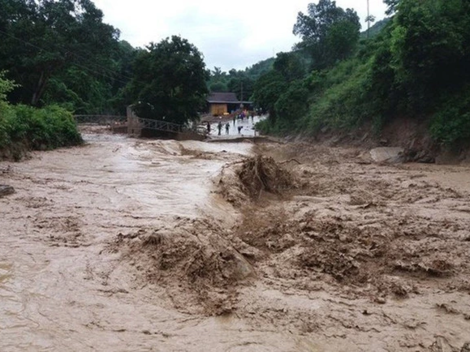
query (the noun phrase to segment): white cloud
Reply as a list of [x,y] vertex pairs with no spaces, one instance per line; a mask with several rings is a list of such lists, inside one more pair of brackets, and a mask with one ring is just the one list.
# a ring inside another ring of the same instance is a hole
[[[241,69],[273,56],[278,52],[290,50],[299,39],[291,33],[299,11],[306,12],[309,1],[301,0],[277,1],[255,0],[240,0],[236,2],[225,2],[210,0],[201,0],[197,1],[185,0],[154,1],[149,0],[95,0],[95,5],[104,12],[106,21],[121,30],[121,38],[128,41],[134,46],[142,47],[152,42],[157,42],[172,35],[179,35],[187,39],[204,54],[206,65],[210,68],[217,66],[228,72],[231,68]],[[337,6],[354,8],[363,22],[366,16],[367,0],[337,0]],[[370,13],[380,19],[384,17],[385,6],[381,0],[370,0]]]

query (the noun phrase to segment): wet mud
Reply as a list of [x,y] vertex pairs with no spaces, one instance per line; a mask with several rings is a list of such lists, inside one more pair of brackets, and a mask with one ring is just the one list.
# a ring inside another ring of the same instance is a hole
[[366,150],[333,148],[297,143],[282,145],[266,145],[138,140],[107,134],[85,134],[86,146],[33,154],[31,159],[21,163],[0,163],[0,183],[12,186],[16,191],[0,199],[0,351],[466,351],[470,336],[470,167],[405,164],[374,164]]

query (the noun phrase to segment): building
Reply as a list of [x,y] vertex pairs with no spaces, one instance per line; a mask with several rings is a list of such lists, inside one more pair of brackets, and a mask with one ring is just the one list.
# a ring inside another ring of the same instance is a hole
[[218,116],[238,110],[243,108],[247,109],[251,109],[252,105],[252,102],[246,101],[239,101],[237,98],[235,93],[225,92],[211,92],[207,98],[208,113],[214,116]]

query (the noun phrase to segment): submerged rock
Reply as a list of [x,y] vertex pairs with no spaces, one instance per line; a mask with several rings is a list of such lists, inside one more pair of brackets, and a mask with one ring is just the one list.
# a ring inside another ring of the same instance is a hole
[[399,147],[380,147],[371,150],[370,153],[372,159],[376,162],[401,163],[405,161],[404,154],[404,149]]
[[15,193],[15,192],[14,188],[8,185],[0,185],[0,198]]

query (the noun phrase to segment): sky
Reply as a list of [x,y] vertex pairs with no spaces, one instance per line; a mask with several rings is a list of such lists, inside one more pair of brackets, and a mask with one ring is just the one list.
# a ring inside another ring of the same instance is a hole
[[[306,13],[308,4],[318,0],[277,0],[273,1],[259,0],[216,1],[210,0],[94,0],[96,6],[104,12],[104,22],[112,25],[121,31],[121,39],[125,40],[135,47],[144,47],[151,42],[157,43],[164,39],[173,35],[178,35],[195,45],[203,55],[207,68],[213,70],[215,66],[225,71],[232,69],[242,70],[260,61],[273,57],[279,52],[287,52],[301,39],[292,34],[293,27],[296,22],[298,12]],[[363,28],[367,28],[364,20],[367,15],[367,0],[336,0],[337,6],[345,8],[353,8],[359,15]],[[377,20],[384,18],[386,7],[381,0],[370,0],[370,14],[375,16]]]

